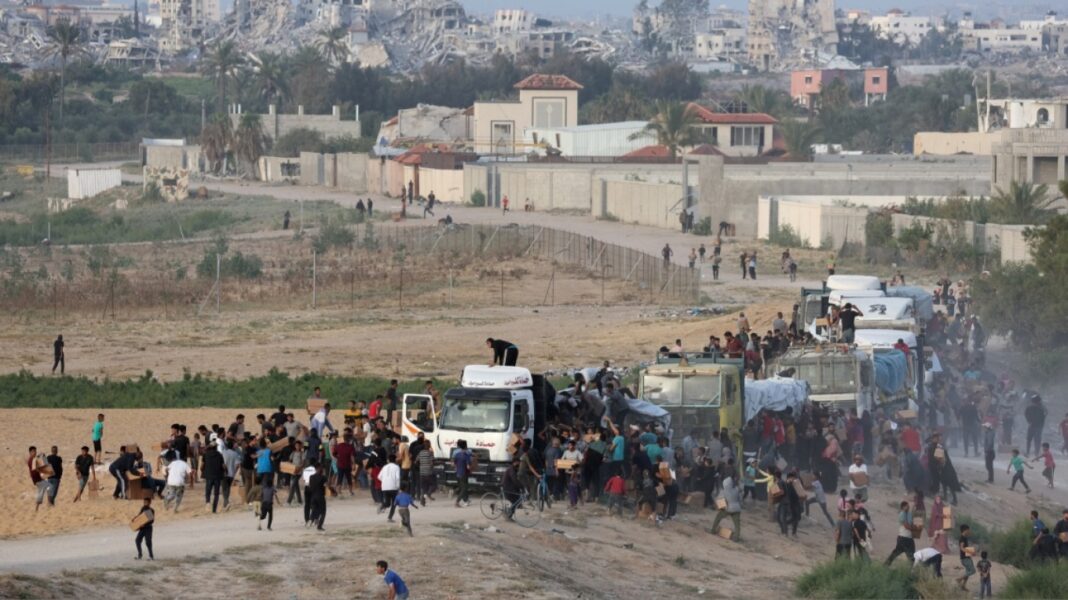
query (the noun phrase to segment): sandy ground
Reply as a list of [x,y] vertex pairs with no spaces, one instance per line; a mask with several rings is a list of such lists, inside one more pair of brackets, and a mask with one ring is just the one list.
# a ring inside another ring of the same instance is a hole
[[[134,563],[132,534],[123,524],[136,513],[135,505],[106,498],[75,507],[64,501],[52,512],[98,513],[97,525],[76,533],[27,537],[0,543],[0,574],[0,597],[98,596],[106,590],[133,589],[140,585],[140,575],[150,575],[154,585],[137,590],[150,598],[189,594],[191,582],[211,580],[213,588],[238,584],[262,597],[316,597],[342,586],[355,597],[374,597],[382,591],[371,563],[382,557],[396,566],[420,598],[432,593],[441,598],[499,597],[548,598],[689,597],[757,598],[789,596],[793,579],[811,565],[833,557],[833,532],[817,511],[802,520],[797,541],[781,537],[762,505],[749,505],[744,512],[741,543],[728,542],[705,532],[714,515],[694,504],[682,507],[678,519],[658,527],[646,522],[608,517],[602,507],[584,504],[574,511],[556,503],[533,530],[483,518],[476,505],[458,510],[444,497],[414,513],[415,537],[410,538],[374,510],[366,494],[329,501],[326,535],[304,530],[299,508],[278,508],[273,532],[256,532],[254,518],[244,510],[212,516],[197,507],[183,515],[161,514],[155,532],[156,563]],[[954,460],[969,491],[961,494],[957,517],[1003,527],[1033,507],[1050,516],[1064,492],[1037,488],[1030,496],[1007,492],[1003,475],[993,487],[980,482],[979,461],[959,458]],[[900,485],[875,480],[869,505],[876,526],[875,559],[887,556],[894,545],[894,507],[901,497]],[[17,509],[4,497],[5,521],[25,518],[25,498]],[[945,558],[946,577],[958,576],[962,569],[954,555]],[[998,564],[994,570],[994,589],[1000,589],[1011,570]],[[4,480],[5,488],[20,484]]]

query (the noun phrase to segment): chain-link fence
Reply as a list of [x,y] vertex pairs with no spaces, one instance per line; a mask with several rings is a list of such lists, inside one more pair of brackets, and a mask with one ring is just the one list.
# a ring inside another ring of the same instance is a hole
[[0,162],[44,163],[49,157],[53,163],[74,162],[84,162],[104,160],[138,160],[140,153],[138,142],[115,142],[117,143],[65,144],[52,144],[50,148],[44,145],[0,145]]

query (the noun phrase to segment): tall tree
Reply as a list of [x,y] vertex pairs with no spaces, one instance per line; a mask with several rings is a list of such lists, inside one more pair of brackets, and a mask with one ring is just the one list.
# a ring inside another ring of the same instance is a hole
[[811,160],[813,152],[812,145],[817,142],[822,131],[815,123],[791,119],[781,122],[781,129],[785,146],[789,156],[795,160],[806,161]]
[[200,144],[208,163],[208,168],[210,172],[218,174],[226,172],[226,159],[233,142],[233,132],[230,117],[224,113],[218,113],[201,133]]
[[203,71],[215,82],[217,94],[217,112],[226,114],[229,84],[237,75],[244,65],[245,61],[236,45],[233,41],[221,41],[209,52],[203,64]]
[[697,140],[697,125],[699,121],[693,104],[664,101],[657,101],[657,113],[646,125],[642,130],[631,135],[629,139],[637,139],[652,134],[656,139],[658,144],[668,147],[672,160],[676,158],[681,147],[693,145]]
[[773,116],[780,117],[784,114],[789,106],[789,102],[782,91],[769,88],[759,84],[753,85],[746,84],[734,95],[737,101],[745,104],[747,112],[760,113],[765,113]]
[[261,97],[270,104],[278,105],[289,96],[289,75],[284,56],[270,52],[264,52],[258,56],[251,58],[252,68]]
[[1048,186],[1044,184],[1036,186],[1030,182],[1022,182],[1012,181],[1007,191],[999,188],[991,200],[990,210],[992,219],[996,222],[1007,224],[1039,224],[1044,223],[1057,213],[1051,207],[1054,201],[1049,192]]
[[56,45],[52,50],[54,55],[59,56],[61,62],[60,81],[60,106],[59,113],[61,128],[63,123],[65,104],[65,92],[67,64],[70,57],[80,51],[80,45],[84,41],[81,28],[67,19],[60,19],[47,32],[49,38]]
[[268,144],[268,140],[262,126],[260,116],[252,113],[241,114],[240,122],[233,136],[233,149],[238,162],[251,170],[251,174],[255,177],[257,173],[257,161],[266,151]]
[[332,65],[340,65],[347,61],[349,54],[349,47],[347,41],[348,32],[344,26],[339,26],[323,30],[316,42],[316,47],[325,59]]

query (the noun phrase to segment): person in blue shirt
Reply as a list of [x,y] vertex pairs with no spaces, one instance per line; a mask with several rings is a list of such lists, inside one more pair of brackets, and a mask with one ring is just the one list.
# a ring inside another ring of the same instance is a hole
[[1030,513],[1030,518],[1032,525],[1032,537],[1040,535],[1045,527],[1046,527],[1043,521],[1041,520],[1037,511],[1032,510]]
[[408,600],[409,596],[409,592],[408,588],[401,577],[395,572],[388,568],[388,563],[383,560],[379,560],[376,564],[378,574],[384,576],[384,581],[389,589],[388,596],[388,600]]
[[267,447],[267,441],[265,437],[261,437],[259,441],[259,448],[256,455],[256,479],[257,483],[261,483],[264,476],[273,473],[273,466],[270,458],[271,454],[270,448]]
[[465,440],[458,440],[456,449],[453,458],[458,485],[457,499],[455,503],[456,507],[469,506],[468,493],[468,480],[471,463],[471,453],[467,448],[467,444]]
[[400,490],[394,500],[394,504],[400,516],[403,527],[408,531],[410,537],[413,535],[410,517],[410,508],[419,508],[413,502],[412,497],[409,492],[409,487],[406,482],[401,484]]

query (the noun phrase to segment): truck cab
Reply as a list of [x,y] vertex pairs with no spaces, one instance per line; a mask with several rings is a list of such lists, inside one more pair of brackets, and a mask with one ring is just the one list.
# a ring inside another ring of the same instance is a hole
[[461,439],[476,458],[477,466],[471,473],[470,480],[474,485],[495,485],[510,462],[514,445],[524,439],[536,441],[535,432],[545,427],[547,400],[556,395],[551,385],[541,375],[534,375],[523,367],[471,365],[464,368],[459,387],[450,388],[438,399],[422,394],[407,394],[403,396],[402,427],[411,437],[422,431],[434,449],[436,472],[443,483],[456,482],[454,466],[451,459]]
[[741,456],[740,432],[744,424],[744,385],[743,360],[726,358],[714,353],[688,353],[680,357],[658,355],[656,362],[643,369],[639,375],[638,398],[666,409],[671,417],[671,440],[673,444],[695,429],[701,438],[706,438],[714,431],[727,428],[733,436],[737,434],[738,456]]
[[790,349],[775,361],[773,370],[777,373],[789,372],[791,377],[808,382],[810,390],[809,397],[812,402],[825,405],[835,409],[857,409],[859,413],[866,409],[871,409],[875,402],[873,366],[871,358],[865,353],[842,344],[826,344]]

